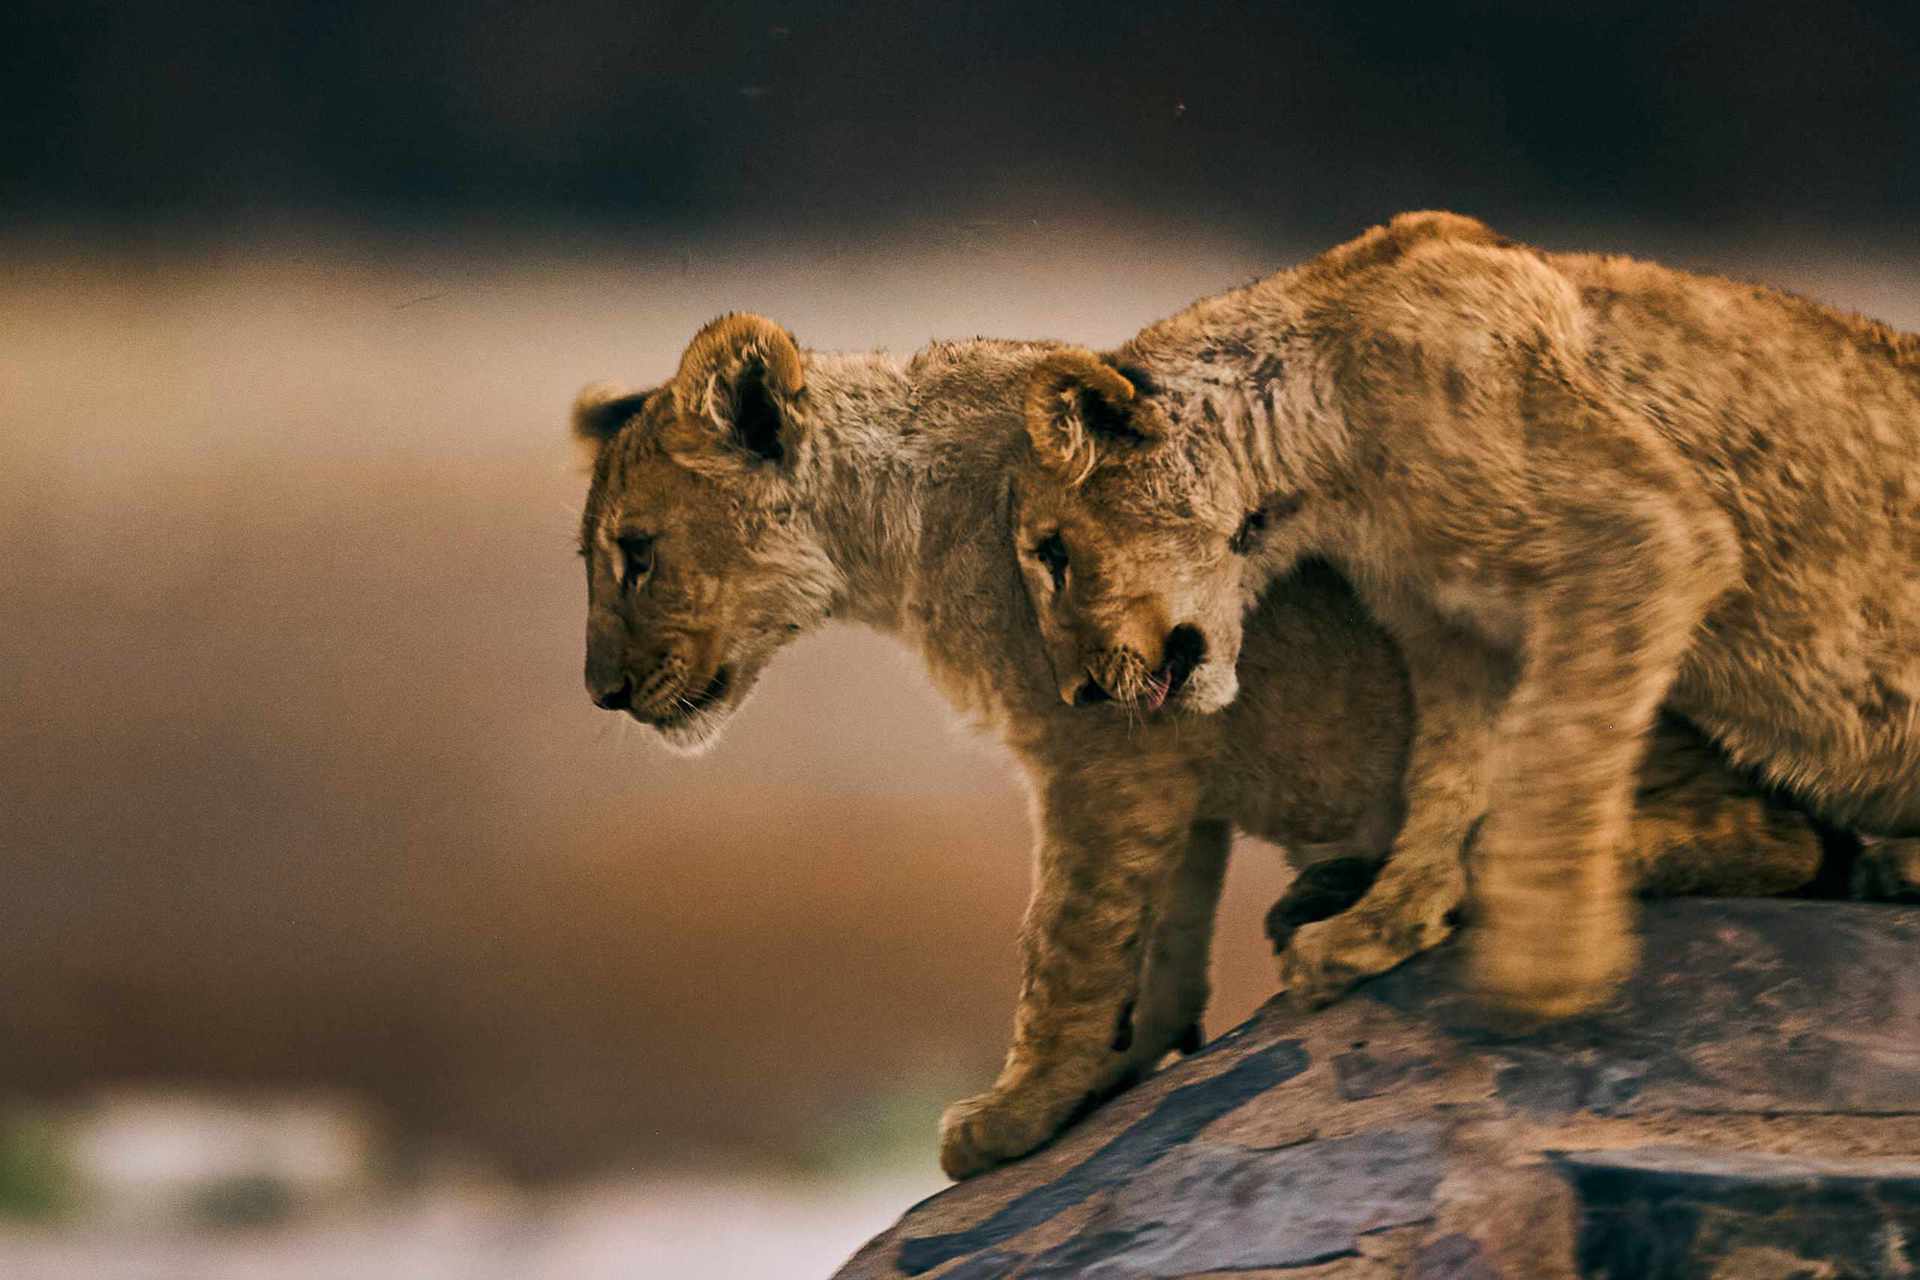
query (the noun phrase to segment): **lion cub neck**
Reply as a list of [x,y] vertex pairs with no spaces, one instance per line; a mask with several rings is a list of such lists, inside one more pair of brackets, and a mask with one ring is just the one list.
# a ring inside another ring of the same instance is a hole
[[883,353],[807,353],[808,425],[816,437],[812,466],[797,488],[829,556],[844,578],[834,616],[894,633],[923,631],[926,619],[915,603],[942,593],[926,575],[973,571],[975,561],[1006,548],[984,529],[1000,518],[1006,467],[1024,439],[1020,409],[1027,372],[1046,348],[1028,344],[979,340],[930,345],[903,365]]

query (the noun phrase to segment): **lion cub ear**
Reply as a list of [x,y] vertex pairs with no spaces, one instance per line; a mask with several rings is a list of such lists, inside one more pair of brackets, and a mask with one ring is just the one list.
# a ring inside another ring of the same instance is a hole
[[752,461],[781,464],[790,459],[800,436],[798,402],[804,391],[803,362],[795,341],[785,329],[762,316],[734,312],[705,325],[688,346],[671,387],[680,425],[706,435],[708,441],[681,441],[686,444],[718,442],[747,454]]
[[1025,400],[1026,427],[1036,457],[1051,470],[1075,483],[1085,480],[1104,459],[1153,446],[1166,437],[1165,421],[1156,409],[1140,400],[1143,393],[1152,390],[1139,370],[1123,370],[1093,352],[1079,348],[1065,348],[1045,356],[1029,374]]
[[590,458],[596,458],[601,450],[635,417],[643,411],[647,402],[660,388],[632,392],[618,383],[603,382],[591,384],[583,389],[574,401],[571,414],[572,435]]

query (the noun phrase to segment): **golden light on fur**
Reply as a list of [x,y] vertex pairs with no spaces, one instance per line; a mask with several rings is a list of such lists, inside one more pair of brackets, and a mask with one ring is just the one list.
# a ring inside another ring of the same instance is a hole
[[1150,415],[1130,415],[1125,412],[1136,400],[1137,391],[1132,381],[1092,351],[1070,346],[1050,354],[1036,366],[1028,380],[1025,402],[1027,430],[1035,455],[1071,485],[1082,485],[1100,463],[1103,432],[1111,445],[1114,424],[1125,424],[1127,436],[1140,444],[1159,439],[1158,420]]
[[759,361],[766,370],[769,391],[786,398],[797,394],[805,383],[801,354],[790,333],[768,318],[748,313],[728,313],[707,324],[697,334],[684,353],[672,384],[685,412],[701,411],[695,398],[705,395],[714,379],[752,361]]
[[[1920,395],[1911,342],[1878,325],[1777,291],[1615,257],[1537,252],[1453,214],[1406,214],[1294,270],[1202,301],[1139,334],[1116,354],[1151,374],[1158,390],[1122,403],[1098,363],[1077,357],[1036,383],[1029,411],[1037,485],[1074,478],[1055,521],[1104,540],[1103,582],[1079,582],[1089,598],[1250,598],[1305,556],[1325,556],[1349,568],[1371,607],[1399,640],[1420,709],[1409,767],[1408,818],[1385,869],[1359,906],[1296,937],[1285,962],[1290,982],[1327,995],[1398,962],[1438,935],[1464,890],[1458,852],[1478,819],[1472,976],[1490,998],[1518,1012],[1554,1016],[1594,1007],[1633,963],[1626,875],[1618,861],[1647,731],[1663,699],[1756,773],[1833,822],[1897,836],[1920,834],[1920,442]],[[1102,404],[1124,419],[1168,413],[1204,475],[1133,463],[1141,454],[1106,448],[1093,481],[1078,420]],[[1268,513],[1257,547],[1234,555],[1220,491]],[[1197,619],[1211,638],[1232,643],[1234,616]]]
[[570,418],[573,437],[590,465],[600,451],[644,406],[650,392],[634,392],[623,384],[615,381],[602,381],[588,385],[577,395],[571,409]]
[[[980,341],[939,344],[902,363],[880,355],[804,355],[813,466],[739,465],[732,430],[689,433],[699,458],[650,449],[596,474],[587,510],[620,510],[645,527],[658,551],[644,590],[623,588],[604,547],[589,561],[589,640],[607,646],[596,692],[630,678],[629,712],[663,732],[708,741],[781,647],[836,618],[868,624],[917,648],[937,686],[960,712],[1014,744],[1034,798],[1036,875],[1020,946],[1025,971],[1013,1040],[994,1086],[951,1107],[942,1122],[941,1165],[960,1178],[1024,1154],[1054,1135],[1079,1109],[1150,1071],[1168,1051],[1195,1045],[1207,1000],[1213,921],[1233,832],[1271,839],[1300,867],[1342,858],[1377,865],[1399,825],[1412,710],[1403,663],[1339,575],[1320,565],[1276,582],[1244,622],[1237,588],[1228,601],[1245,640],[1215,662],[1245,672],[1245,690],[1214,716],[1136,716],[1116,707],[1067,706],[1057,694],[1044,568],[1022,556],[1064,492],[1051,471],[1031,484],[1023,423],[1037,382],[1058,392],[1068,371],[1089,369],[1109,394],[1134,384],[1089,353],[1061,358],[1047,346]],[[1693,754],[1657,750],[1663,788],[1637,811],[1630,838],[1656,879],[1732,891],[1780,891],[1803,883],[1819,858],[1818,834],[1679,727]],[[764,329],[736,327],[720,342],[706,331],[693,376],[720,376],[769,340]],[[1298,923],[1299,954],[1311,954],[1351,900],[1294,899],[1279,914]],[[1149,600],[1127,641],[1157,666],[1179,615]],[[1443,909],[1419,918],[1418,945],[1434,944],[1453,927]],[[1080,546],[1109,562],[1125,552],[1112,537]],[[720,670],[724,693],[702,697]]]

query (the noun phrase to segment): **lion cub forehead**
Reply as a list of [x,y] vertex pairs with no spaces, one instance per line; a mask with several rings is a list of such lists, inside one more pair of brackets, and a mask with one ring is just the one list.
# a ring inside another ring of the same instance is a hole
[[721,505],[709,482],[675,460],[654,440],[645,437],[637,429],[623,435],[616,448],[605,451],[589,491],[585,515],[589,522],[606,524],[630,521],[657,525],[676,522],[697,511]]
[[1105,517],[1149,530],[1155,523],[1228,522],[1238,517],[1239,504],[1224,476],[1200,466],[1179,452],[1168,450],[1155,456],[1099,467],[1075,493],[1073,500],[1095,518]]

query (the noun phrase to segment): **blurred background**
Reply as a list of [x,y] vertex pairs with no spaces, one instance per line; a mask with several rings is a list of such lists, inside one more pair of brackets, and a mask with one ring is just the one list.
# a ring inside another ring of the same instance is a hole
[[[1001,752],[957,730],[908,655],[869,633],[839,628],[791,648],[717,750],[687,761],[588,704],[578,681],[585,591],[570,547],[584,479],[563,433],[566,403],[590,379],[663,380],[695,327],[727,308],[768,312],[816,348],[893,348],[970,333],[1111,343],[1193,298],[1289,264],[1408,207],[1452,207],[1547,247],[1613,249],[1770,281],[1920,329],[1920,8],[1855,0],[1185,4],[414,3],[16,0],[0,10],[0,1115],[0,1276],[819,1276],[941,1180],[933,1156],[938,1107],[991,1079],[1010,1021],[1028,853],[1023,795]],[[1286,881],[1278,854],[1254,845],[1237,855],[1216,958],[1216,1033],[1271,991],[1259,915]]]

